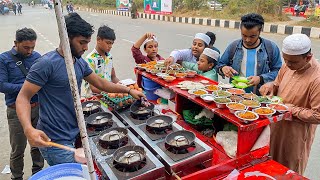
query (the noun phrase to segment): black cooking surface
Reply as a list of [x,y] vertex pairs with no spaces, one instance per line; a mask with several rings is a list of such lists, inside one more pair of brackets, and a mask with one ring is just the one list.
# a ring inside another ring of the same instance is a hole
[[[118,148],[116,147],[111,147],[108,149],[106,149],[102,147],[101,146],[99,143],[99,136],[95,136],[97,137],[93,137],[93,139],[92,139],[96,146],[102,156],[105,156],[113,154]],[[135,145],[134,143],[128,135],[128,141],[125,145],[125,143],[119,144],[120,147],[124,146]]]
[[[140,169],[136,171],[130,172],[123,172],[122,173],[123,169],[119,168],[119,170],[117,169],[112,157],[106,159],[106,161],[108,165],[119,180],[126,180],[143,174],[157,167],[156,166],[146,155],[146,161],[141,164],[142,167],[139,167]],[[156,180],[159,177],[155,177]]]
[[137,119],[133,118],[130,112],[128,111],[129,112],[125,112],[125,115],[126,119],[124,120],[129,120],[135,124],[135,125],[139,125],[145,123],[146,123],[146,121],[148,118],[152,116],[153,115],[151,115],[147,117],[145,117],[141,119]]
[[189,152],[184,152],[184,150],[178,150],[180,151],[170,148],[170,147],[165,145],[165,141],[160,141],[162,142],[157,143],[157,146],[168,156],[174,161],[177,162],[181,160],[185,159],[201,152],[205,151],[205,149],[201,146],[198,143],[194,142],[194,147],[191,147],[185,150]]
[[118,125],[114,122],[112,126],[108,128],[107,126],[102,128],[87,127],[87,133],[89,137],[97,136],[98,135],[103,131],[107,129],[112,128],[118,127]]
[[147,129],[146,124],[143,124],[138,127],[150,138],[150,139],[154,141],[165,138],[166,136],[172,132],[176,131],[178,130],[174,127],[172,127],[172,128],[162,132],[151,130]]
[[86,112],[83,112],[84,116],[85,119],[89,117],[90,115],[101,112],[104,112],[100,106],[98,109]]

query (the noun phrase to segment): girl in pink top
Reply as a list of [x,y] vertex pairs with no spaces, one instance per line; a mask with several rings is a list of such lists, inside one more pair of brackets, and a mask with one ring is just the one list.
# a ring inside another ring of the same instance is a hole
[[[159,55],[158,52],[158,42],[154,34],[152,33],[146,33],[133,45],[131,49],[132,53],[134,59],[137,64],[141,64],[146,63],[152,61],[164,60],[164,58]],[[147,55],[143,55],[140,49],[140,48],[143,43],[144,45],[144,50]]]

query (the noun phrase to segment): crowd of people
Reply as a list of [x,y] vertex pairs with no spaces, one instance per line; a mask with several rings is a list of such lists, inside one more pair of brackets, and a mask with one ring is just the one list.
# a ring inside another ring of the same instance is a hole
[[18,12],[18,15],[22,15],[22,6],[20,2],[14,3],[16,2],[8,3],[4,1],[1,1],[0,4],[0,14],[5,15],[5,14],[9,14],[11,9],[12,11],[16,16]]
[[[220,51],[214,46],[217,36],[212,32],[200,32],[196,33],[193,40],[186,49],[172,51],[169,57],[165,58],[158,53],[159,42],[155,34],[150,32],[146,33],[135,42],[131,48],[133,58],[137,64],[163,60],[167,66],[173,63],[180,63],[185,68],[195,70],[199,74],[217,81],[219,76],[229,78],[235,75],[248,77],[250,87],[245,91],[263,95],[276,95],[282,97],[292,115],[291,120],[284,120],[271,125],[271,154],[273,159],[301,174],[304,172],[314,137],[316,125],[320,123],[320,67],[312,53],[311,42],[308,36],[301,34],[293,34],[284,39],[281,51],[275,43],[261,36],[264,20],[262,16],[253,12],[242,17],[240,26],[241,38],[232,42],[220,56]],[[43,168],[43,158],[51,165],[75,162],[75,153],[48,146],[47,142],[51,141],[71,147],[75,147],[75,142],[79,133],[75,112],[64,59],[64,53],[61,46],[41,56],[34,50],[37,38],[35,31],[29,28],[24,28],[16,31],[16,36],[13,48],[0,54],[0,92],[4,93],[6,103],[11,145],[10,166],[12,173],[12,179],[23,179],[23,154],[28,140],[33,148],[31,152],[33,164],[31,172],[35,173]],[[70,13],[65,18],[79,91],[84,78],[86,93],[115,92],[131,94],[134,98],[139,99],[146,96],[138,91],[118,84],[119,80],[113,65],[113,58],[110,52],[116,40],[116,36],[114,30],[104,25],[98,28],[96,47],[83,60],[82,56],[87,49],[94,31],[93,26],[80,17],[77,13]],[[286,63],[282,64],[281,55]]]

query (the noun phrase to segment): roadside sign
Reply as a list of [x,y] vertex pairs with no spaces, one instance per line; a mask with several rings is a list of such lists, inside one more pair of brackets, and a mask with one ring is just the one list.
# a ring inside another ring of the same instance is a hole
[[144,0],[144,12],[148,14],[162,14],[164,15],[168,14],[172,14],[172,0]]

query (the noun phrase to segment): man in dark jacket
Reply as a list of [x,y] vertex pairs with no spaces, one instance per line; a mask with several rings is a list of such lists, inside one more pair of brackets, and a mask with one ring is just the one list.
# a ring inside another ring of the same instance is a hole
[[260,86],[267,82],[273,81],[276,77],[280,68],[281,68],[282,64],[280,53],[279,49],[276,44],[268,40],[261,37],[260,36],[264,24],[264,20],[262,16],[258,14],[253,13],[245,15],[241,18],[241,34],[242,38],[231,43],[227,48],[223,54],[218,62],[218,71],[221,76],[230,78],[235,75],[238,75],[246,77],[249,79],[248,85],[252,87],[246,89],[246,91],[251,92],[257,93]]
[[[0,55],[0,92],[5,94],[5,99],[7,107],[7,115],[9,130],[9,136],[11,148],[10,159],[10,167],[12,174],[11,178],[17,180],[23,180],[24,154],[27,143],[27,139],[23,132],[23,129],[18,118],[16,108],[16,99],[26,78],[27,72],[35,62],[40,56],[39,52],[34,51],[37,36],[34,30],[26,28],[24,28],[17,31],[16,34],[15,46],[10,50],[1,54]],[[31,147],[32,166],[28,164],[28,167],[32,167],[32,174],[36,173],[42,169],[44,165],[44,161],[37,147]],[[39,115],[39,110],[38,95],[34,95],[30,101],[31,112],[30,117],[32,125],[35,128],[38,121]]]
[[14,2],[12,6],[14,14],[16,15],[17,11],[17,6]]

